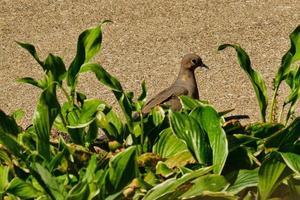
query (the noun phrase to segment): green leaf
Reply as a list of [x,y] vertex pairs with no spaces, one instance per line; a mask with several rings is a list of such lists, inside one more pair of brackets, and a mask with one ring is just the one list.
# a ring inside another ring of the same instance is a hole
[[42,195],[43,194],[36,189],[30,184],[17,177],[15,177],[9,184],[7,188],[7,192],[14,195],[19,197],[22,199],[29,199],[36,198]]
[[119,103],[120,106],[129,125],[129,128],[132,128],[132,112],[133,108],[132,107],[132,103],[130,99],[124,91],[119,81],[114,77],[107,72],[101,65],[97,64],[88,63],[83,66],[82,67],[80,71],[82,73],[90,71],[94,72],[98,80],[111,89]]
[[142,91],[142,92],[138,98],[138,101],[145,101],[147,96],[147,90],[145,81],[143,81],[141,85]]
[[1,176],[0,183],[0,196],[2,199],[1,195],[3,192],[4,194],[4,192],[6,188],[9,183],[8,177],[9,173],[9,167],[7,166],[0,165],[0,178]]
[[203,106],[206,104],[208,104],[208,102],[202,101],[192,98],[188,96],[180,96],[179,98],[183,107],[184,110],[192,110],[196,108],[196,107]]
[[229,184],[225,178],[223,176],[215,174],[209,174],[198,178],[193,181],[192,180],[193,185],[189,190],[179,197],[185,199],[189,198],[193,198],[197,197],[202,196],[205,191],[215,192],[219,192],[224,190],[225,189],[229,186]]
[[171,128],[166,128],[168,129],[164,129],[159,135],[159,138],[157,142],[153,147],[153,153],[157,154],[162,158],[168,158],[177,154],[183,153],[184,151],[188,150],[186,143],[181,140],[174,135]]
[[77,46],[77,51],[76,55],[71,64],[68,70],[67,81],[69,87],[70,85],[72,92],[75,88],[75,86],[77,78],[78,73],[80,70],[81,66],[85,63],[89,62],[90,59],[100,50],[102,41],[102,34],[101,25],[98,26],[90,29],[88,29],[81,33],[78,39]]
[[114,126],[115,130],[116,129],[118,134],[118,138],[120,138],[120,136],[124,137],[123,139],[122,137],[122,140],[126,138],[125,137],[128,137],[123,133],[125,132],[123,123],[121,119],[120,118],[117,113],[112,110],[110,110],[107,114],[106,116],[108,121],[110,125]]
[[197,120],[200,125],[204,130],[207,133],[212,151],[213,159],[214,173],[219,174],[221,174],[223,168],[225,164],[228,154],[228,144],[225,132],[221,126],[221,119],[219,115],[212,106],[204,106],[202,107],[198,107],[193,110],[190,114],[190,116]]
[[5,149],[0,147],[0,163],[6,164],[7,163],[11,163],[12,161],[10,158],[9,153]]
[[[69,102],[65,102],[62,107],[61,110],[62,115],[60,115],[56,118],[55,125],[55,126],[59,128],[59,130],[63,131],[69,134],[71,138],[74,143],[83,145],[84,143],[83,139],[84,137],[84,128],[69,128],[66,126],[78,125],[79,123],[80,108],[71,102],[67,101]],[[65,123],[63,123],[63,121],[64,119]],[[62,118],[60,117],[63,117],[63,119]]]
[[283,172],[286,167],[286,165],[281,161],[279,156],[276,153],[272,154],[265,160],[264,161],[261,166],[258,173],[259,177],[258,182],[258,187],[260,198],[260,199],[264,200],[269,198],[273,191],[274,191],[281,181]]
[[19,81],[17,82],[26,83],[32,85],[41,89],[44,89],[44,84],[43,86],[41,82],[34,79],[30,77],[25,77],[17,80]]
[[222,50],[228,47],[231,47],[235,49],[237,54],[238,60],[241,68],[245,71],[249,78],[252,84],[255,91],[258,102],[260,108],[260,112],[262,120],[264,123],[266,120],[266,111],[268,103],[267,89],[264,81],[261,75],[252,68],[251,65],[250,59],[248,55],[240,46],[231,44],[224,44],[219,46],[218,50]]
[[196,120],[192,117],[184,113],[177,112],[173,112],[171,111],[169,117],[170,115],[170,121],[171,127],[175,135],[186,143],[188,148],[191,152],[195,158],[200,164],[207,165],[210,163],[211,157],[211,149],[209,144],[208,137],[206,133]]
[[74,121],[71,122],[70,125],[66,126],[69,128],[82,128],[86,127],[92,123],[96,118],[96,115],[98,111],[102,111],[105,110],[106,106],[106,105],[103,101],[96,99],[88,99],[84,101],[82,109],[78,112],[80,112],[78,117],[79,118]]
[[64,78],[66,74],[66,70],[65,65],[62,59],[59,57],[52,54],[49,54],[45,61],[44,65],[46,69],[46,73],[52,72],[51,73],[53,77],[53,80],[61,85]]
[[63,150],[57,153],[53,158],[49,164],[48,167],[51,173],[59,164],[61,164],[61,163],[65,156],[66,156],[70,153],[69,152],[66,146],[64,146]]
[[194,171],[190,173],[186,174],[179,178],[171,178],[157,185],[147,192],[144,198],[144,200],[164,199],[162,198],[167,197],[171,199],[173,199],[168,196],[175,195],[178,193],[181,194],[185,192],[184,187],[185,184],[189,185],[191,181],[210,172],[212,169],[212,167],[205,167],[207,168],[202,168]]
[[86,200],[89,195],[89,188],[87,183],[83,182],[80,182],[74,186],[69,192],[66,198],[68,200]]
[[277,148],[278,148],[290,145],[294,143],[299,138],[300,134],[299,129],[300,131],[300,117],[298,117],[288,126],[286,128],[282,129],[274,134],[267,138],[265,143],[265,147],[270,148],[270,147]]
[[241,191],[247,188],[252,187],[256,187],[258,184],[258,168],[251,170],[239,170],[237,177],[234,182],[227,190],[227,191],[232,193],[237,194]]
[[93,181],[95,174],[95,172],[97,168],[97,156],[94,154],[93,154],[90,159],[87,167],[86,170],[85,174],[83,178],[83,181],[87,181],[85,182],[90,183]]
[[284,103],[287,104],[292,102],[296,102],[297,101],[299,97],[300,87],[300,66],[298,66],[293,69],[291,69],[287,77],[286,81],[290,87],[291,91],[290,95],[287,97]]
[[300,59],[300,26],[298,26],[290,35],[290,40],[291,46],[290,48],[282,58],[281,64],[276,75],[274,85],[275,88],[278,88],[280,84],[287,76],[290,70],[290,68],[291,64],[292,64]]
[[136,178],[139,176],[139,172],[136,159],[136,148],[137,147],[133,146],[128,148],[124,151],[118,154],[110,160],[109,165],[109,178],[110,182],[114,189],[114,193],[122,189],[132,181],[132,179]]
[[251,124],[246,127],[246,131],[251,133],[250,134],[250,135],[260,138],[264,138],[268,137],[272,135],[278,131],[284,128],[284,125],[277,123],[259,123],[261,122],[257,123]]
[[124,127],[121,120],[116,113],[112,110],[110,110],[106,115],[105,113],[99,111],[96,116],[96,120],[97,126],[101,128],[108,137],[109,138],[113,140],[116,140],[121,143],[126,139],[127,135],[125,132]]
[[156,166],[156,174],[158,174],[166,178],[174,174],[176,172],[174,171],[167,166],[164,162],[160,161],[159,161]]
[[300,97],[300,68],[299,66],[292,69],[291,69],[287,77],[286,81],[290,87],[291,89],[289,96],[286,99],[283,106],[290,104],[290,108],[286,117],[286,122],[288,122],[288,120],[294,113],[296,108],[296,104]]
[[85,137],[85,142],[88,148],[92,143],[93,145],[93,143],[98,136],[98,127],[96,121],[93,121],[89,126],[87,132],[87,133]]
[[40,164],[36,163],[36,168],[37,172],[40,176],[42,180],[45,184],[47,188],[51,191],[51,196],[52,194],[54,198],[58,200],[64,200],[65,198],[65,192],[62,187],[62,185],[61,185],[57,182],[56,178],[52,176],[50,172],[42,166]]
[[296,199],[295,200],[300,198],[300,184],[299,177],[292,177],[287,180],[291,195],[290,193],[291,198],[292,197],[294,198],[292,199]]
[[15,138],[14,138],[10,135],[4,132],[1,132],[0,130],[0,143],[6,147],[10,152],[11,153],[15,156],[22,159],[22,160],[26,160],[26,156],[24,152],[25,150],[16,140]]
[[93,63],[87,63],[82,66],[80,72],[81,73],[90,72],[88,71],[94,72],[98,80],[111,89],[111,90],[119,92],[123,92],[123,89],[119,81],[114,77],[107,72],[101,65]]
[[162,107],[158,106],[155,106],[151,111],[152,116],[154,125],[156,126],[160,125],[163,121],[165,117],[165,112]]
[[52,126],[54,121],[60,110],[60,106],[57,99],[56,94],[56,90],[55,85],[50,85],[47,89],[43,91],[39,99],[33,118],[33,125],[38,139],[37,143],[37,147],[39,154],[45,158],[46,160],[50,160],[50,148],[49,137],[51,129]]
[[14,111],[11,116],[15,119],[16,122],[21,121],[25,115],[25,111],[21,109],[17,109],[19,110]]
[[287,166],[292,170],[299,175],[300,175],[300,155],[294,153],[288,152],[284,153],[282,152],[280,153]]
[[16,43],[22,47],[23,48],[27,50],[33,57],[43,68],[44,70],[44,65],[42,61],[40,60],[38,56],[35,48],[32,44],[26,43],[24,43],[16,41]]
[[243,134],[232,134],[234,135],[227,136],[227,138],[229,145],[229,152],[235,151],[237,149],[242,146],[244,146],[250,143],[257,141],[259,141],[259,138],[258,138],[251,136]]
[[0,135],[3,132],[5,132],[9,134],[15,135],[16,136],[21,131],[19,127],[16,122],[16,121],[13,117],[6,115],[0,108]]

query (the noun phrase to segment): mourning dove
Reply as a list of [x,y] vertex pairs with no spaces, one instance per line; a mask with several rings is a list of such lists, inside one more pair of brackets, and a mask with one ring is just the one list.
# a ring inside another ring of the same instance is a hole
[[164,104],[170,106],[171,110],[175,111],[179,111],[182,107],[178,96],[182,95],[186,95],[199,100],[199,96],[197,84],[194,72],[197,67],[203,67],[208,68],[202,61],[202,60],[198,55],[194,54],[187,54],[182,58],[180,71],[177,78],[173,84],[168,88],[162,91],[149,101],[146,104],[142,110],[142,113],[145,114],[149,113],[153,107]]

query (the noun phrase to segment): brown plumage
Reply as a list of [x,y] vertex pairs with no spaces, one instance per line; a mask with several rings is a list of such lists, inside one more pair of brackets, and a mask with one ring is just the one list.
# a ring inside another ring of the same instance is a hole
[[196,99],[199,99],[198,89],[194,72],[197,67],[203,67],[208,68],[204,63],[203,65],[202,59],[198,55],[194,54],[188,54],[183,57],[181,62],[181,66],[180,71],[177,78],[173,84],[168,88],[162,91],[149,101],[146,104],[142,110],[142,113],[145,114],[149,113],[153,107],[164,104],[165,105],[169,105],[173,111],[179,111],[182,107],[178,96],[183,95],[187,95]]

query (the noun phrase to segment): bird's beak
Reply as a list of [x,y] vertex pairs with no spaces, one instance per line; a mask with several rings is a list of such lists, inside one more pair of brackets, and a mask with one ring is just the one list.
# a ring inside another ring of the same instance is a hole
[[207,69],[209,69],[209,67],[203,63],[202,63],[201,67],[203,67]]

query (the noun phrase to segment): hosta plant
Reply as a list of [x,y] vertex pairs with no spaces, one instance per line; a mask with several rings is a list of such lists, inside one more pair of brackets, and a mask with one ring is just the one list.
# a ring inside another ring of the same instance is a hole
[[[42,89],[37,102],[31,125],[24,129],[17,123],[23,114],[20,110],[9,115],[0,109],[0,197],[5,199],[151,199],[267,199],[275,197],[293,199],[298,199],[300,194],[299,185],[300,160],[299,151],[300,117],[291,119],[299,96],[299,67],[292,67],[299,58],[300,39],[299,26],[291,35],[291,48],[282,59],[282,63],[275,78],[275,94],[271,104],[269,119],[267,117],[268,98],[265,84],[261,75],[252,68],[249,56],[240,46],[229,44],[221,45],[219,49],[233,47],[237,52],[240,65],[250,78],[258,99],[262,122],[244,125],[237,120],[229,120],[224,116],[230,111],[218,112],[210,103],[185,96],[179,97],[182,104],[182,111],[176,112],[156,105],[148,115],[142,115],[141,111],[147,98],[147,92],[145,82],[141,85],[141,94],[136,98],[132,92],[124,90],[119,80],[98,63],[91,62],[92,58],[100,51],[102,39],[102,26],[109,21],[105,21],[98,26],[89,29],[80,34],[77,44],[77,53],[68,68],[61,57],[51,54],[44,60],[39,57],[33,45],[21,42],[17,43],[29,52],[45,72],[40,81],[29,77],[18,80]],[[77,83],[82,73],[93,72],[99,82],[110,89],[120,105],[121,113],[117,113],[113,107],[100,99],[88,98],[82,91],[78,91]],[[280,119],[284,119],[286,123],[274,123],[274,102],[278,92],[278,87],[285,80],[291,89],[291,93],[284,103],[283,108],[290,107],[285,118],[281,115]],[[63,98],[57,96],[59,89],[64,96]]]

